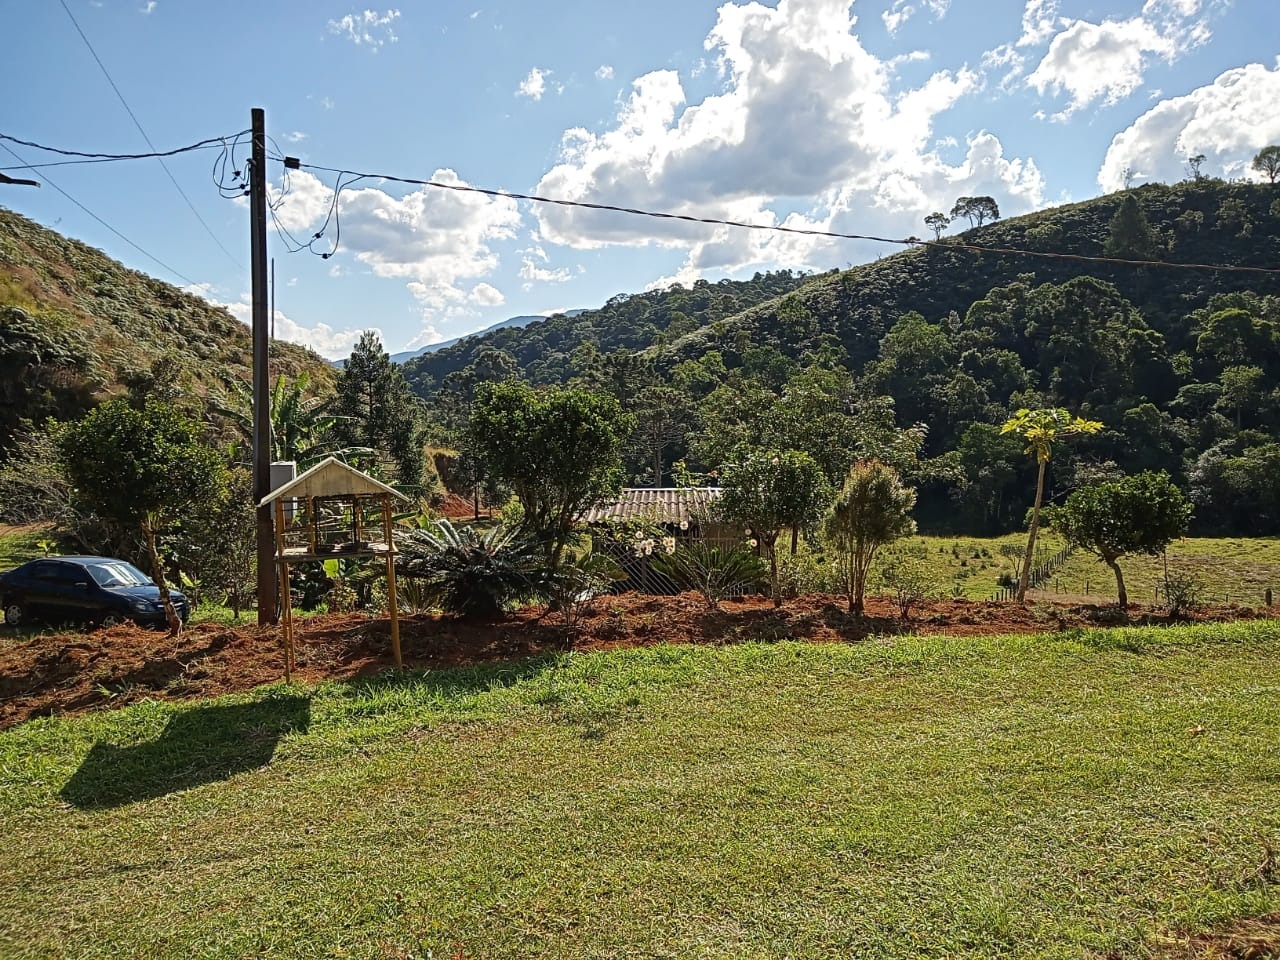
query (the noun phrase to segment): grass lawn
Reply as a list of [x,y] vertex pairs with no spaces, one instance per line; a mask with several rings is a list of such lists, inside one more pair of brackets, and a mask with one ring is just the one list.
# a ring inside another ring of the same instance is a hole
[[[1232,602],[1247,606],[1262,606],[1267,587],[1280,599],[1280,538],[1189,538],[1172,543],[1168,551],[1169,574],[1190,575],[1202,586],[1202,600],[1215,603]],[[1115,579],[1110,570],[1090,554],[1077,550],[1046,585],[1044,596],[1051,598],[1055,592],[1084,595],[1113,600],[1117,597]],[[1164,581],[1163,560],[1159,557],[1134,556],[1122,559],[1120,563],[1130,598],[1135,601],[1154,602],[1157,589]]]
[[1280,843],[1280,622],[976,639],[901,639],[850,646],[784,643],[716,648],[669,647],[553,658],[491,668],[306,688],[264,687],[255,694],[179,706],[148,702],[110,713],[29,722],[0,737],[0,957],[656,957],[689,958],[1139,955],[1159,938],[1277,909],[1280,887],[1265,850]]
[[[990,598],[1000,586],[999,579],[1004,574],[1013,577],[1016,568],[1012,559],[1001,555],[1001,547],[1012,547],[1018,549],[1020,558],[1026,546],[1026,533],[1015,533],[999,537],[915,536],[899,542],[892,548],[917,551],[929,561],[936,582],[943,595],[982,600]],[[1037,557],[1046,559],[1063,547],[1063,540],[1047,531],[1037,538]]]

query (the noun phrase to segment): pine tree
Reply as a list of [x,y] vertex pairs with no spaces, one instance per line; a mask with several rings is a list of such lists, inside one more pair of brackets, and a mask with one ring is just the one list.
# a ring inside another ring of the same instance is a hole
[[398,365],[392,363],[376,332],[365,331],[338,377],[331,409],[336,419],[333,432],[341,443],[348,446],[369,448],[380,460],[390,463],[400,484],[410,487],[421,487],[424,479],[424,430],[420,406]]
[[1104,245],[1104,251],[1107,256],[1138,260],[1154,259],[1157,249],[1157,241],[1153,231],[1134,195],[1126,195],[1110,224],[1108,238]]

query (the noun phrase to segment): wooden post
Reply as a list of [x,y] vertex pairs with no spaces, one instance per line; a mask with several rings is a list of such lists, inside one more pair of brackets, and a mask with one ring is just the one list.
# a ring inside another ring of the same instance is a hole
[[381,498],[384,540],[387,550],[388,597],[392,650],[397,669],[403,669],[403,665],[399,629],[395,566],[395,552],[392,532],[391,505],[390,496],[384,493]]
[[289,579],[289,565],[285,559],[284,516],[283,498],[277,498],[274,503],[275,517],[276,566],[280,580],[279,596],[282,602],[283,612],[282,638],[284,647],[285,677],[286,682],[291,682],[294,663],[293,631]]
[[309,497],[307,501],[308,505],[308,519],[309,533],[310,551],[313,555],[318,553],[318,522],[316,508],[316,501],[315,497]]

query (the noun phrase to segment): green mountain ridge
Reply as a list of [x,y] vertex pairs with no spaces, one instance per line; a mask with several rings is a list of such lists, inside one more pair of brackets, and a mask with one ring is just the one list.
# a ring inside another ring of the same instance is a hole
[[[204,397],[230,380],[249,381],[252,353],[250,330],[227,311],[167,283],[128,268],[89,245],[62,235],[0,206],[0,452],[8,446],[20,421],[76,417],[104,398],[161,378]],[[317,353],[297,345],[276,340],[272,345],[272,371],[294,375],[306,370],[316,388],[327,389],[335,378],[331,367]]]

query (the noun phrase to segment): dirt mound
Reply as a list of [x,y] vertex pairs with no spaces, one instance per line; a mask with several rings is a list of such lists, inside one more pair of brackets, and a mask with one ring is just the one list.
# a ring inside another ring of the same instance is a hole
[[[912,631],[959,636],[1033,632],[1116,623],[1117,611],[1109,607],[1045,603],[1030,606],[984,601],[946,600],[927,604],[904,624],[885,600],[871,598],[864,618],[847,614],[844,598],[818,595],[789,601],[779,610],[761,597],[726,602],[720,611],[709,610],[696,593],[670,597],[624,594],[596,599],[573,634],[566,633],[559,616],[533,606],[493,620],[467,620],[431,615],[413,615],[400,619],[404,664],[411,669],[433,669],[525,657],[556,649],[603,650],[668,643],[716,644],[793,638],[817,642],[851,642],[873,635]],[[244,690],[283,678],[283,659],[279,629],[205,624],[190,628],[175,641],[160,632],[125,625],[82,633],[53,633],[0,643],[0,729],[40,716],[117,706],[144,698],[193,699]],[[389,620],[360,613],[319,615],[296,622],[297,677],[304,681],[351,678],[390,667]],[[1216,608],[1200,611],[1199,620],[1243,619],[1260,615],[1245,608]],[[1128,623],[1169,623],[1152,611],[1135,607]]]

